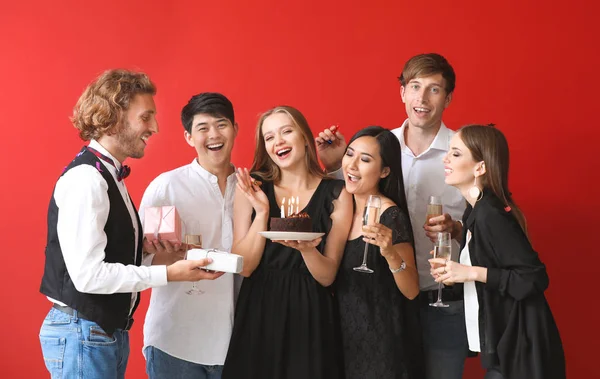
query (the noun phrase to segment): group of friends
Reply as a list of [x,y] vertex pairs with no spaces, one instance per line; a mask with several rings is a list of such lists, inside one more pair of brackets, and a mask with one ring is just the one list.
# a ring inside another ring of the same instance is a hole
[[[145,190],[138,212],[128,193],[125,180],[130,170],[123,162],[128,158],[142,158],[148,139],[159,131],[153,99],[157,88],[145,73],[111,69],[94,80],[84,91],[74,109],[72,121],[86,144],[60,175],[50,199],[45,267],[40,290],[53,305],[41,326],[40,339],[45,364],[52,378],[124,378],[129,352],[129,331],[143,289],[153,288],[143,328],[146,371],[149,378],[271,379],[461,379],[466,357],[479,354],[488,379],[538,379],[565,378],[565,360],[559,333],[544,294],[549,282],[546,269],[528,239],[525,219],[508,188],[509,148],[503,133],[492,125],[469,125],[453,131],[442,122],[443,111],[451,104],[456,78],[453,68],[443,56],[434,53],[416,55],[406,62],[399,78],[401,96],[408,118],[397,130],[369,125],[347,140],[336,125],[314,135],[301,111],[290,106],[277,106],[261,114],[256,128],[254,160],[250,169],[233,167],[230,158],[239,129],[232,103],[222,93],[206,92],[193,96],[181,111],[185,142],[196,151],[191,163],[159,175]],[[202,246],[241,255],[244,263],[241,275],[205,270],[211,259],[185,260],[187,245],[143,238],[144,209],[169,205],[177,208],[185,234],[202,235]],[[311,241],[272,241],[258,233],[268,230],[269,218],[279,217],[282,199],[299,198],[298,208],[310,216],[314,231],[325,235]],[[431,250],[439,232],[449,232],[454,242],[452,259],[434,258]],[[371,194],[381,197],[380,221],[364,226],[362,212]],[[442,198],[444,214],[426,220],[427,199],[433,195]],[[353,270],[361,262],[368,242],[367,266],[375,271],[370,275]],[[439,282],[446,308],[429,306],[437,299]]]

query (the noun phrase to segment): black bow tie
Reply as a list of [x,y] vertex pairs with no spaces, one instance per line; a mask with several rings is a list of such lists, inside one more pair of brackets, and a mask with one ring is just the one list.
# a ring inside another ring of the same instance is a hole
[[129,166],[125,165],[121,165],[123,166],[118,170],[117,176],[117,180],[120,181],[123,179],[127,178],[130,174],[131,170]]
[[[122,165],[120,169],[117,169],[117,179],[119,182],[126,178],[130,175],[131,170],[129,166],[125,165]],[[92,153],[98,157],[98,158],[103,160],[111,165],[116,168],[116,166],[113,160],[96,150],[91,147],[87,146],[87,149]]]

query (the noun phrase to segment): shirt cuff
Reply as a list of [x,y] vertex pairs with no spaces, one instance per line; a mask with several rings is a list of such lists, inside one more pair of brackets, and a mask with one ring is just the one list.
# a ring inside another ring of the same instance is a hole
[[499,288],[501,275],[501,269],[495,268],[488,268],[487,270],[486,287],[493,290],[497,290]]
[[167,265],[159,265],[155,266],[149,266],[150,272],[150,279],[152,287],[158,287],[167,285]]

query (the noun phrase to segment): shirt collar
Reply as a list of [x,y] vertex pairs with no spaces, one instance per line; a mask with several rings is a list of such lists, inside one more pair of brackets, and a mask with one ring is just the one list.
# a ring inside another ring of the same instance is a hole
[[[432,143],[426,151],[421,154],[424,154],[431,149],[433,149],[445,151],[449,151],[450,131],[445,125],[442,120],[440,128],[437,134]],[[408,149],[405,142],[405,130],[408,125],[408,119],[406,119],[400,128],[398,136],[399,141],[403,152]]]
[[94,139],[90,140],[89,147],[91,147],[112,160],[115,166],[117,171],[121,168],[122,164],[107,150],[97,141],[97,140]]
[[[192,161],[191,165],[193,170],[198,173],[201,177],[209,181],[214,183],[218,182],[218,180],[217,176],[211,173],[203,167],[198,163],[197,158],[196,158]],[[236,178],[235,173],[235,167],[232,163],[231,165],[233,169],[233,173],[229,175],[227,179],[228,183],[232,180]]]
[[450,130],[446,127],[444,123],[442,122],[439,130],[435,138],[430,147],[432,149],[447,151],[449,150],[450,134]]

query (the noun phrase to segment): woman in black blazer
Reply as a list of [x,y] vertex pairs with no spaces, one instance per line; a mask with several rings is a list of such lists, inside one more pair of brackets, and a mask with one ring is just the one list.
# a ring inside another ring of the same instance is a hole
[[463,236],[459,263],[440,259],[431,259],[432,273],[437,281],[449,285],[457,283],[454,290],[463,291],[465,303],[465,319],[470,350],[480,352],[483,367],[487,369],[486,379],[562,379],[566,377],[564,352],[558,330],[544,294],[549,282],[545,267],[532,247],[527,236],[524,216],[512,200],[508,187],[509,154],[507,141],[499,130],[489,126],[471,125],[462,128],[452,139],[445,163],[446,183],[459,189],[468,203],[463,219]]

